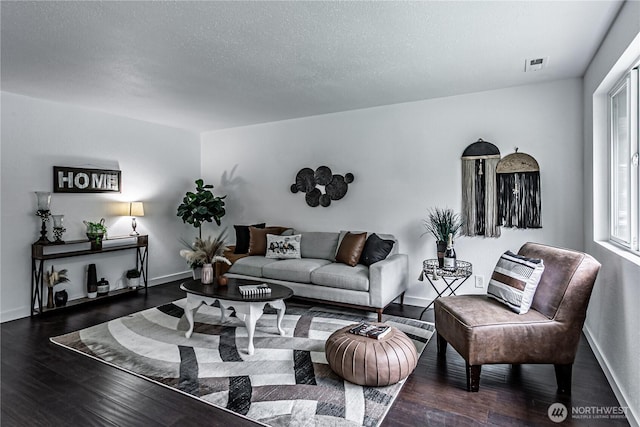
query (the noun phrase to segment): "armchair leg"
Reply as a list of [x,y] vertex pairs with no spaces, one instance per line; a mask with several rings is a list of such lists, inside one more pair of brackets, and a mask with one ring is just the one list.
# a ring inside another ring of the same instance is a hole
[[377,322],[382,322],[382,318],[383,308],[378,308],[376,309],[377,315]]
[[400,304],[403,308],[404,305],[404,302],[405,292],[403,292],[400,297]]
[[572,371],[572,364],[556,364],[554,365],[557,383],[558,388],[556,393],[560,394],[571,395]]
[[437,334],[437,353],[438,357],[446,357],[447,342],[438,332]]
[[472,392],[479,392],[479,385],[481,369],[481,365],[469,365],[467,361],[466,364],[467,389],[467,391]]

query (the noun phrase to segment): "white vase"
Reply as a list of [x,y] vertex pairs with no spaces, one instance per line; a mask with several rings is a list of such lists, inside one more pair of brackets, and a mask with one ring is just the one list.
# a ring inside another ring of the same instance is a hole
[[214,275],[213,268],[212,264],[204,264],[202,268],[202,272],[201,283],[204,284],[209,284],[213,283],[214,279]]
[[134,278],[129,278],[128,280],[129,288],[137,288],[140,284],[140,277],[136,277]]

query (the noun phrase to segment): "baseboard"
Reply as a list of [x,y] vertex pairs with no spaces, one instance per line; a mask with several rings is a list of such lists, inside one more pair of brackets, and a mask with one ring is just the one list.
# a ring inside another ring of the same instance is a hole
[[22,307],[13,309],[5,311],[0,313],[0,323],[4,323],[10,321],[15,320],[29,316],[30,309],[27,305]]
[[154,286],[167,283],[168,282],[180,280],[188,278],[192,278],[192,270],[185,271],[176,273],[163,276],[160,276],[149,279],[148,286]]
[[[423,298],[419,297],[407,296],[405,294],[404,302],[405,304],[410,305],[421,307],[427,307],[432,301],[431,299]],[[399,302],[399,298],[395,300],[393,301],[395,302]]]
[[602,352],[596,341],[593,338],[593,336],[586,324],[583,329],[584,334],[591,348],[610,385],[621,407],[627,407],[626,417],[631,427],[640,427],[639,420],[639,414],[634,413],[634,408],[630,407],[627,399],[623,390],[618,387],[618,382],[615,374],[609,367],[610,365],[607,359]]

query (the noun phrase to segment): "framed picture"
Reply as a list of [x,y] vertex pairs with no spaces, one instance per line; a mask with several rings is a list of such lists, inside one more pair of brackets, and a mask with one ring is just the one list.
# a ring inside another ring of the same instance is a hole
[[121,171],[117,170],[93,169],[58,166],[54,166],[53,171],[54,193],[92,193],[121,192]]

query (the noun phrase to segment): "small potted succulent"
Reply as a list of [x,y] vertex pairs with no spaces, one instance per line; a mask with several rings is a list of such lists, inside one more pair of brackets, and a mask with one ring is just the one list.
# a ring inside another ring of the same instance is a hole
[[131,269],[126,272],[126,277],[128,281],[129,288],[135,288],[139,286],[140,286],[140,280],[141,272],[137,269]]

